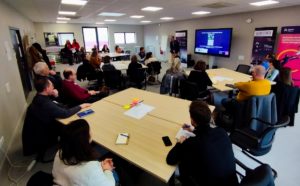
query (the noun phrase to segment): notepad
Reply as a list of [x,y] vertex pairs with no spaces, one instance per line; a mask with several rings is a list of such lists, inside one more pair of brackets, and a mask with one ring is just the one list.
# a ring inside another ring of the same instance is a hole
[[129,136],[129,134],[127,133],[119,133],[117,137],[116,144],[121,145],[123,145],[128,144]]
[[151,112],[154,108],[154,107],[141,103],[138,104],[129,110],[123,113],[126,115],[132,117],[136,119],[140,119],[144,117],[147,113]]
[[193,133],[183,129],[184,128],[180,128],[180,129],[177,133],[175,138],[178,140],[179,140],[181,136],[188,138],[190,137],[194,137],[197,136]]
[[214,82],[223,81],[233,81],[233,79],[231,78],[226,77],[222,76],[215,76],[210,79]]

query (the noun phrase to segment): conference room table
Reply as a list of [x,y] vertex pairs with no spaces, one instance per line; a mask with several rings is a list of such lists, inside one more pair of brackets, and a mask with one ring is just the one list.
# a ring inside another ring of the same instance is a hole
[[110,56],[112,58],[122,58],[130,56],[130,54],[124,53],[117,53],[111,52],[113,53],[99,53],[99,56],[103,58],[103,57],[108,56]]
[[[143,100],[143,103],[148,104],[155,107],[155,109],[149,113],[149,115],[181,125],[187,122],[190,123],[190,118],[188,110],[189,110],[190,101],[170,96],[166,95],[163,95],[151,92],[133,88],[129,88],[125,90],[106,97],[102,99],[106,101],[120,106],[122,106],[131,103],[133,99]],[[209,105],[210,110],[213,111],[215,107],[211,105]]]
[[[93,140],[104,147],[131,163],[154,176],[167,183],[177,167],[168,165],[166,161],[167,154],[176,143],[175,137],[183,123],[190,123],[190,118],[188,109],[191,101],[184,100],[177,98],[163,95],[132,88],[130,88],[107,97],[97,102],[93,103],[91,107],[86,109],[92,109],[95,113],[87,116],[83,119],[86,119],[90,125]],[[123,105],[131,103],[134,98],[142,99],[144,104],[155,107],[154,109],[146,115],[140,119],[135,119],[124,114],[127,110],[123,108]],[[116,145],[116,140],[119,133],[129,133],[129,140],[127,145]],[[66,119],[60,119],[59,121],[64,124],[67,124],[72,121],[80,118],[76,114]],[[162,140],[162,136],[168,136],[172,142],[172,146],[166,147]],[[210,110],[215,107],[210,106]]]
[[[122,70],[120,71],[124,70],[127,70],[129,65],[131,61],[129,60],[125,60],[123,61],[112,61],[111,64],[115,66],[114,67],[118,70]],[[144,69],[149,68],[143,64],[141,64],[143,69],[144,68],[146,68]],[[103,63],[100,64],[103,65]]]
[[[212,82],[213,83],[212,86],[213,87],[221,91],[230,91],[234,89],[225,85],[228,84],[233,84],[239,82],[245,82],[250,81],[252,80],[252,76],[232,70],[224,68],[220,68],[216,69],[210,69],[206,70],[206,71]],[[184,71],[188,76],[192,70],[188,69]],[[272,85],[276,84],[276,82],[270,81]]]

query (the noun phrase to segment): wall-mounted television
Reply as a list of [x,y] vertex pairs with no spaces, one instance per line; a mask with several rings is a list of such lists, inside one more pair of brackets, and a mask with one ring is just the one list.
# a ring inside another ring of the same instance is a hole
[[215,56],[230,57],[231,44],[232,34],[232,28],[219,28],[215,29],[199,29],[195,31],[195,47],[194,52],[197,54],[210,55]]

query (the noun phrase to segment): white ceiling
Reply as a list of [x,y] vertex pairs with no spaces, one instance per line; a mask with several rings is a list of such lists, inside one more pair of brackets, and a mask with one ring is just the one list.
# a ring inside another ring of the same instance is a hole
[[[77,11],[76,18],[67,22],[72,23],[90,23],[103,22],[104,19],[117,19],[117,21],[109,24],[141,24],[140,20],[150,20],[154,23],[166,22],[159,19],[162,17],[175,17],[172,21],[190,19],[211,16],[253,11],[290,6],[300,5],[300,0],[280,0],[279,4],[269,6],[255,7],[248,4],[251,2],[261,1],[259,0],[89,0],[85,6],[60,5],[61,0],[3,0],[5,1],[24,15],[34,22],[56,22],[56,18],[58,17],[58,11]],[[201,7],[208,4],[216,3],[217,2],[224,2],[233,4],[229,7],[214,9]],[[127,14],[123,16],[114,18],[98,16],[98,14],[105,11],[106,12],[117,12]],[[154,6],[163,7],[163,10],[156,12],[149,12],[141,11],[142,8],[147,6]],[[195,11],[209,11],[213,13],[207,15],[197,16],[190,13]],[[144,15],[145,17],[141,19],[133,19],[129,17],[132,15]]]

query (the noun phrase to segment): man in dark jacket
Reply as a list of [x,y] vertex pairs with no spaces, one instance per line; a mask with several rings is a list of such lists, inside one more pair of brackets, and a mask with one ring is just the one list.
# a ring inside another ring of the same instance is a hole
[[90,106],[90,104],[82,104],[78,106],[68,109],[61,107],[53,101],[50,97],[58,94],[56,89],[54,89],[52,82],[48,78],[40,78],[35,80],[35,86],[37,93],[27,111],[25,120],[23,128],[23,151],[24,155],[30,155],[35,153],[39,153],[41,150],[45,149],[56,141],[59,134],[59,124],[56,119],[68,118],[82,109]]
[[176,40],[174,36],[171,37],[170,46],[170,51],[174,58],[175,57],[178,55],[178,54],[180,50],[179,42]]
[[206,186],[234,186],[238,184],[235,172],[235,161],[231,142],[226,132],[221,128],[211,128],[209,124],[211,119],[211,112],[207,104],[201,101],[193,101],[190,106],[189,110],[191,119],[192,126],[184,124],[183,128],[192,132],[197,136],[188,138],[181,136],[178,142],[169,153],[167,157],[167,164],[174,165],[179,164],[180,180],[183,186],[205,185]]

